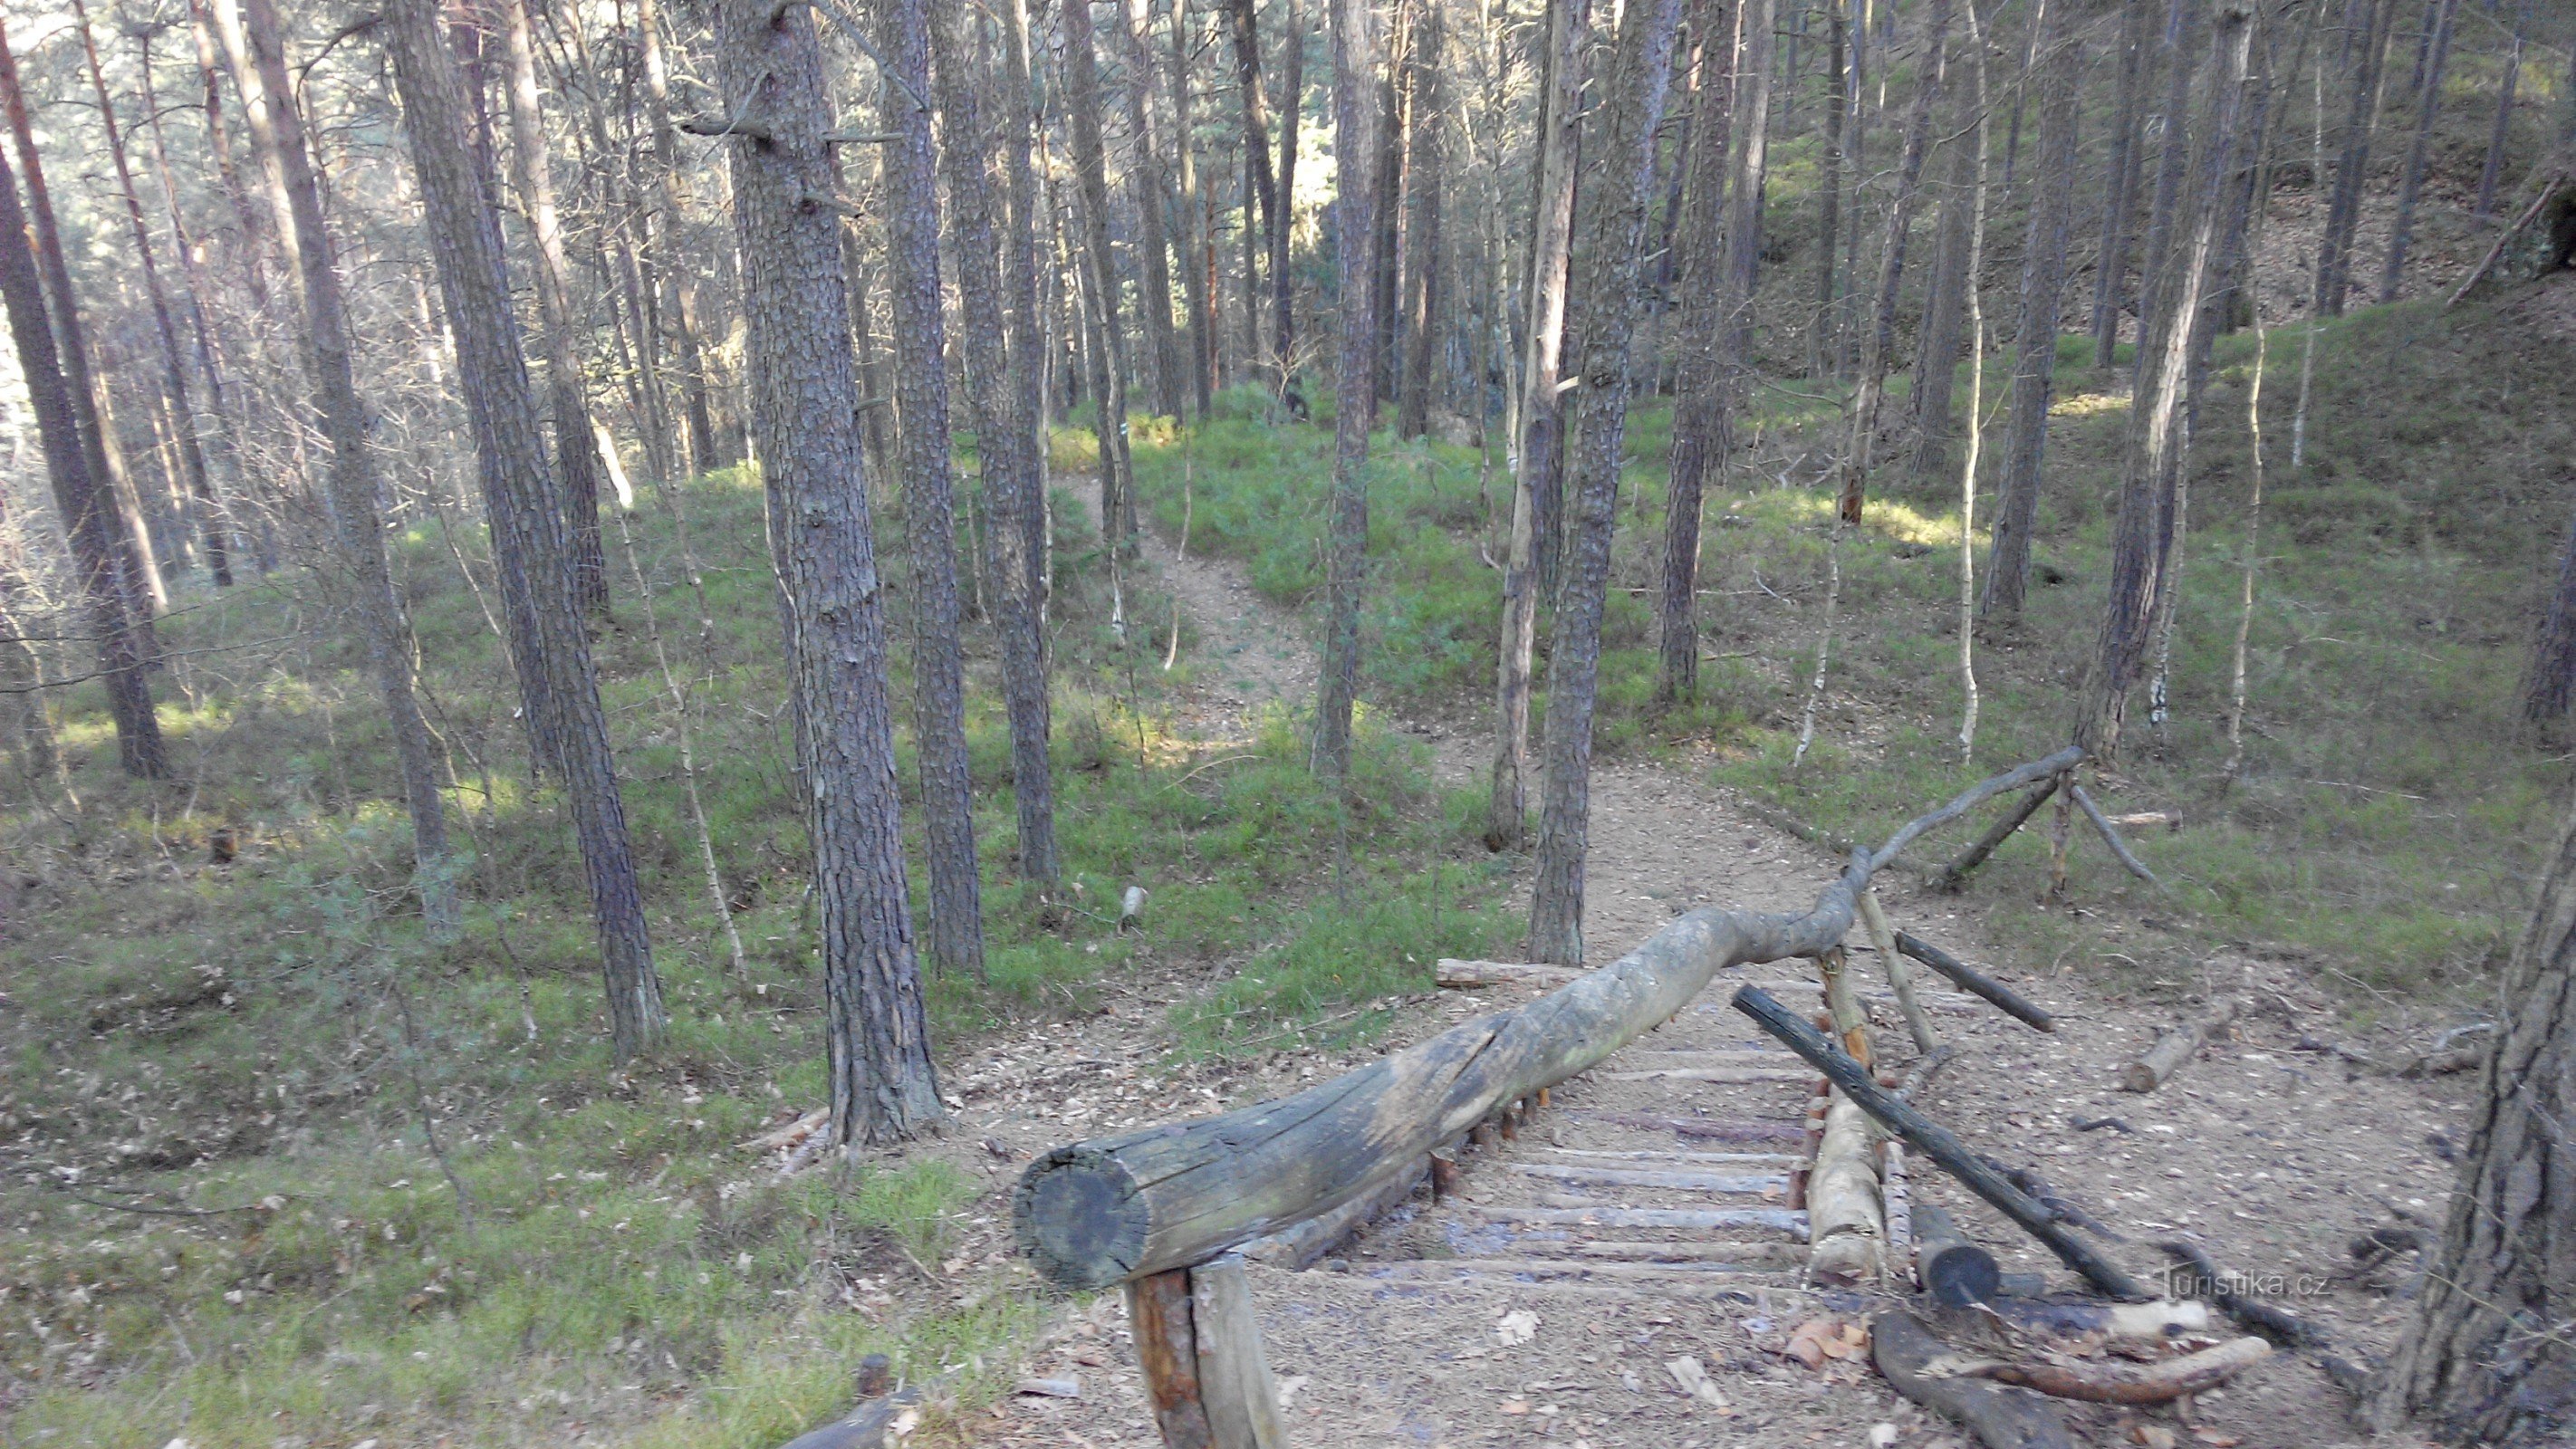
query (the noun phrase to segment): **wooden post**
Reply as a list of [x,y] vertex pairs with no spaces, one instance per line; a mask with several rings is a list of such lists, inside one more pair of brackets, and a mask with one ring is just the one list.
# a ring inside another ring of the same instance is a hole
[[1125,1287],[1130,1326],[1150,1406],[1166,1449],[1216,1449],[1206,1404],[1193,1318],[1192,1269],[1178,1268],[1131,1280]]
[[1189,1270],[1199,1380],[1214,1449],[1286,1449],[1288,1442],[1240,1255],[1229,1253]]
[[1287,1442],[1240,1255],[1229,1252],[1194,1267],[1170,1270],[1131,1280],[1126,1286],[1130,1325],[1151,1406],[1165,1449],[1286,1449]]

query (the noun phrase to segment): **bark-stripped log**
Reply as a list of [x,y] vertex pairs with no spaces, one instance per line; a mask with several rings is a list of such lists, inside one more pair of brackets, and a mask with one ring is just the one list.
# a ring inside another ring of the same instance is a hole
[[2055,1032],[2055,1023],[2053,1015],[1995,980],[1920,938],[1901,932],[1895,937],[1897,950],[1932,968],[1964,989],[1986,1000],[2008,1014],[2042,1032]]
[[1895,1311],[1879,1315],[1871,1324],[1872,1358],[1879,1370],[1900,1393],[1963,1424],[1991,1449],[2073,1449],[2074,1444],[2055,1407],[2035,1395],[1977,1379],[1924,1373],[1924,1368],[1948,1356],[1948,1348],[1909,1313]]
[[2112,1297],[2135,1301],[2150,1297],[2136,1280],[2058,1223],[2055,1213],[2023,1193],[1948,1131],[1878,1085],[1865,1068],[1776,1000],[1751,987],[1737,990],[1731,1003],[1827,1076],[1842,1091],[1877,1120],[2029,1232],[2067,1264]]
[[1877,1138],[1866,1114],[1845,1098],[1837,1097],[1829,1109],[1816,1164],[1806,1189],[1812,1236],[1808,1278],[1873,1284],[1886,1269],[1886,1227],[1874,1157]]
[[2214,1389],[2270,1355],[2271,1345],[2260,1337],[2246,1336],[2191,1354],[2152,1364],[2063,1360],[2020,1362],[1973,1360],[1928,1366],[1928,1371],[1947,1367],[1951,1372],[2030,1388],[2053,1397],[2130,1406],[2159,1404]]
[[1997,793],[2058,773],[2079,757],[2070,750],[1987,779],[1903,827],[1875,853],[1859,856],[1803,916],[1704,907],[1676,919],[1624,958],[1520,1007],[1476,1019],[1305,1092],[1225,1114],[1052,1149],[1030,1166],[1013,1195],[1015,1237],[1042,1276],[1066,1287],[1095,1288],[1195,1263],[1235,1245],[1331,1210],[1371,1190],[1503,1107],[1595,1065],[1685,1007],[1719,971],[1740,964],[1822,955],[1850,931],[1857,893],[1913,839]]
[[2201,1019],[2167,1030],[2145,1054],[2122,1069],[2120,1089],[2142,1093],[2154,1091],[2171,1078],[2207,1041],[2224,1035],[2241,1009],[2241,1001],[2231,998],[2221,1000]]
[[1938,1303],[1950,1307],[1964,1307],[1993,1300],[1998,1292],[2001,1276],[1997,1262],[1988,1250],[1962,1236],[1947,1211],[1926,1205],[1917,1214],[1916,1276],[1923,1290]]

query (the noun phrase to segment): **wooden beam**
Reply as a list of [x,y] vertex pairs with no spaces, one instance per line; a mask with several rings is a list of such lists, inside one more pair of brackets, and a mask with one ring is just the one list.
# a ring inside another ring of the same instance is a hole
[[1732,1004],[1808,1061],[1863,1110],[2028,1231],[2067,1264],[2112,1297],[2138,1302],[2151,1296],[2135,1279],[2060,1224],[2051,1212],[2018,1189],[1946,1129],[1879,1086],[1867,1070],[1795,1014],[1759,990],[1747,986],[1734,993]]
[[1191,1270],[1180,1268],[1132,1279],[1125,1287],[1130,1326],[1144,1380],[1148,1402],[1166,1449],[1216,1449],[1204,1398],[1192,1313]]

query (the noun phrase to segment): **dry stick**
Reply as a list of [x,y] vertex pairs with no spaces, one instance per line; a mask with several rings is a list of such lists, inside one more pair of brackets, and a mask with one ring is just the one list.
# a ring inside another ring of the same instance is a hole
[[1985,338],[1980,281],[1986,222],[1989,111],[1984,41],[1974,1],[1966,7],[1974,67],[1977,102],[1975,178],[1966,274],[1968,315],[1972,341],[1968,430],[1962,471],[1958,616],[1959,664],[1963,693],[1963,713],[1959,737],[1963,764],[1971,762],[1981,702],[1974,662],[1975,565],[1973,541],[1977,479],[1983,432],[1982,400],[1985,362]]
[[2445,310],[2459,302],[2490,271],[2512,241],[2535,218],[2565,175],[2554,167],[2543,170],[2535,179],[2537,190],[2532,201],[2511,226],[2505,229],[2478,266],[2462,281],[2445,302]]
[[1912,973],[1907,970],[1893,930],[1873,889],[1864,891],[1857,902],[1859,917],[1881,961],[1902,1016],[1918,1052],[1929,1054],[1940,1047],[1939,1039],[1916,996]]
[[2042,1032],[2055,1032],[2055,1019],[2052,1014],[2012,990],[1933,945],[1907,933],[1899,932],[1895,937],[1897,949],[1913,959],[1931,967],[1965,990],[1983,998],[2008,1014]]
[[1937,890],[1954,891],[1963,886],[1967,875],[1976,869],[2058,791],[2062,782],[2054,777],[2027,795],[2022,802],[2002,818],[1964,852],[1941,871],[1934,883]]
[[2135,1301],[2152,1297],[2135,1279],[2057,1222],[2055,1214],[2027,1196],[1947,1130],[1877,1085],[1867,1068],[1846,1054],[1794,1013],[1757,988],[1743,987],[1733,994],[1732,1005],[1827,1076],[1853,1102],[2030,1233],[2070,1267],[2111,1297]]
[[734,975],[749,976],[747,957],[726,893],[713,848],[710,828],[699,790],[686,691],[671,666],[659,627],[652,594],[642,569],[624,508],[612,508],[643,612],[647,635],[672,705],[672,719],[678,744],[684,789],[696,830],[709,898],[724,931]]
[[2068,793],[2122,865],[2138,878],[2161,887],[2162,883],[2132,852],[2110,821],[2082,787],[2069,781]]

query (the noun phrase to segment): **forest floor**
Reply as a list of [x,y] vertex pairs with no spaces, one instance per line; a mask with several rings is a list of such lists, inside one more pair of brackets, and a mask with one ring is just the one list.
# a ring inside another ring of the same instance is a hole
[[[1674,1231],[1514,1226],[1509,1209],[1571,1204],[1561,1172],[1598,1155],[1726,1146],[1630,1125],[1643,1116],[1797,1125],[1806,1103],[1806,1073],[1749,1071],[1757,1083],[1678,1082],[1635,1076],[1680,1063],[1795,1064],[1725,1004],[1726,978],[1674,1021],[1561,1088],[1514,1141],[1470,1153],[1464,1189],[1439,1203],[1417,1194],[1346,1253],[1309,1272],[1250,1269],[1271,1361],[1298,1440],[1414,1448],[1528,1440],[1599,1446],[1861,1444],[1882,1423],[1905,1445],[1963,1444],[1962,1432],[1913,1408],[1855,1360],[1811,1370],[1783,1349],[1811,1321],[1858,1322],[1891,1299],[1801,1286],[1791,1252],[1780,1269],[1673,1267],[1653,1276],[1565,1264],[1587,1241],[1680,1240]],[[1955,900],[1896,886],[1887,900],[1896,923],[1988,967],[2059,1015],[2060,1030],[2042,1036],[1956,994],[1941,997],[1936,1026],[1966,1050],[1921,1100],[1985,1151],[2034,1168],[2133,1242],[2190,1236],[2233,1270],[2282,1279],[2296,1311],[2328,1327],[2345,1353],[2383,1350],[2405,1308],[2405,1271],[2356,1276],[2344,1245],[2370,1227],[2437,1218],[2473,1076],[2402,1082],[2311,1049],[2350,1030],[2342,1002],[2301,965],[2226,952],[2203,960],[2189,994],[2249,993],[2261,1007],[2156,1095],[2118,1093],[2113,1075],[2173,1020],[2174,1008],[2107,996],[2091,982],[1986,933]],[[1682,911],[1713,902],[1776,910],[1803,907],[1834,877],[1839,863],[1704,784],[1704,761],[1605,764],[1596,771],[1585,934],[1590,960],[1610,961]],[[1014,1394],[945,1426],[963,1442],[999,1445],[1155,1445],[1117,1295],[1104,1293],[1066,1311],[1009,1376],[1078,1380],[1079,1398]],[[1190,713],[1191,729],[1219,732],[1310,687],[1315,665],[1296,615],[1262,600],[1230,560],[1177,559],[1159,538],[1148,547],[1210,661]],[[2075,1408],[2068,1419],[2089,1442],[2160,1442],[2160,1426],[2202,1443],[2269,1449],[2353,1441],[2339,1391],[2312,1365],[2284,1352],[2178,1415]],[[1199,1114],[1166,1106],[1113,1117],[1051,1113],[1017,1088],[970,1101],[967,1132],[1026,1150],[1131,1125]],[[1020,1069],[1079,1101],[1120,1099],[1119,1065],[1153,1053],[1122,1011],[1045,1040],[1057,1057],[1098,1060],[1088,1087],[1061,1067]],[[2057,1266],[1974,1198],[1917,1164],[1914,1201],[1946,1206],[2014,1270]],[[1450,993],[1405,1014],[1380,1045],[1398,1046],[1505,1003],[1497,993]],[[1730,1197],[1619,1188],[1583,1206],[1777,1205],[1777,1184]],[[1448,723],[1420,722],[1449,780],[1479,776],[1487,742]],[[1667,1364],[1686,1356],[1707,1366],[1726,1402],[1715,1408],[1684,1393]],[[1905,1040],[1890,1007],[1878,1006],[1877,1040],[1892,1054]],[[1011,1169],[991,1172],[997,1250]],[[1800,974],[1786,962],[1733,975],[1779,982]],[[2150,1249],[2114,1249],[2143,1275],[2160,1266]],[[2124,1127],[2085,1134],[2072,1121],[2109,1115]],[[1298,1069],[1298,1080],[1341,1064],[1324,1057]],[[2343,1036],[2370,1053],[2394,1043]]]

